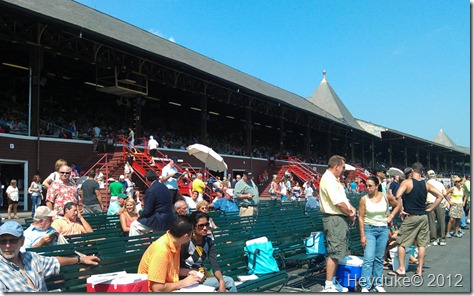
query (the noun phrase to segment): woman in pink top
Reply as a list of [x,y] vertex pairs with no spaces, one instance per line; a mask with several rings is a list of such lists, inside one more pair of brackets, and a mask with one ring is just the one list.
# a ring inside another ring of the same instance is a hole
[[128,234],[130,230],[130,226],[133,221],[137,220],[139,216],[136,210],[136,203],[134,199],[132,198],[128,198],[125,202],[124,207],[126,208],[120,216],[120,218],[121,226],[124,232],[128,235]]

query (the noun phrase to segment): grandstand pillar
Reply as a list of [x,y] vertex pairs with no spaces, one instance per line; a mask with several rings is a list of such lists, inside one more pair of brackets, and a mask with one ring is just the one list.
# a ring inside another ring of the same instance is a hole
[[353,163],[355,159],[355,144],[353,140],[350,144],[351,152],[351,157]]
[[142,126],[141,121],[142,105],[142,101],[145,100],[140,97],[136,97],[134,112],[134,121],[136,134],[135,137],[137,138],[142,137]]
[[207,136],[207,122],[209,118],[209,116],[207,110],[207,98],[206,96],[202,96],[200,100],[201,114],[201,127],[200,142],[204,145],[208,145]]
[[308,124],[306,127],[305,138],[305,151],[306,157],[308,160],[311,153],[311,128]]
[[283,114],[280,118],[279,125],[280,131],[279,148],[279,154],[282,155],[283,155],[284,147],[285,134],[284,131],[284,119]]
[[[246,109],[246,129],[247,149],[247,153],[251,158],[252,156],[252,127],[253,129],[252,122],[252,110],[250,106]],[[252,166],[252,163],[249,165]]]
[[427,158],[427,167],[431,169],[431,152],[428,150],[426,158]]
[[328,156],[329,158],[332,154],[332,137],[329,131],[327,134],[327,140],[328,148],[327,146],[328,152]]
[[388,147],[389,156],[389,160],[390,166],[393,166],[393,162],[392,153],[393,149],[392,151],[392,143],[389,143],[389,149]]
[[408,167],[408,148],[406,145],[404,148],[404,161],[405,167]]
[[30,82],[29,89],[30,87],[29,98],[29,136],[40,136],[40,122],[39,112],[40,104],[40,97],[41,85],[46,82],[42,82],[41,75],[42,70],[43,66],[43,52],[41,48],[37,47],[32,47],[30,51]]
[[372,141],[371,144],[370,149],[371,147],[371,159],[372,167],[375,168],[375,148],[374,141]]
[[437,153],[436,160],[436,168],[439,173],[440,167],[440,163],[439,159],[440,161],[439,153]]
[[362,163],[364,167],[366,162],[365,157],[365,142],[362,142],[361,146],[362,148]]

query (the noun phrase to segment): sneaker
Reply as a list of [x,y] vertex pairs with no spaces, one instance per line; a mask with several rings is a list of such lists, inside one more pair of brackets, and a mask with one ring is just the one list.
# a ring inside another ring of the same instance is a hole
[[348,292],[348,288],[346,287],[341,286],[339,283],[335,283],[334,285],[338,291],[339,292]]
[[466,222],[468,224],[470,224],[470,219],[467,219]]
[[452,232],[448,233],[452,236],[454,236],[454,231],[450,231]]
[[[446,236],[446,238],[452,238],[453,236],[452,237],[451,233],[448,233]],[[454,236],[454,233],[453,234]]]
[[440,244],[438,245],[442,246],[446,246],[446,242],[444,241],[442,241],[438,243]]
[[332,286],[324,287],[324,289],[320,292],[337,292],[335,293],[339,292],[335,286],[334,285],[330,285]]
[[460,229],[458,229],[458,234],[461,234],[462,235],[466,233]]
[[463,235],[459,233],[458,232],[455,236],[459,238],[461,238]]
[[370,292],[369,289],[365,288],[362,288],[360,292]]
[[439,245],[438,241],[435,241],[431,242],[431,245],[435,246]]
[[379,286],[377,286],[374,288],[376,292],[381,292],[385,293],[386,291],[383,287]]

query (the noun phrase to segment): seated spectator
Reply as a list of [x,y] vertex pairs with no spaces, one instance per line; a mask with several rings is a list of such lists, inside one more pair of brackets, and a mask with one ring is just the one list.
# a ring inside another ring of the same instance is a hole
[[191,197],[187,196],[183,196],[185,202],[186,202],[187,207],[190,211],[196,209],[196,203],[200,201],[198,197],[199,197],[199,193],[196,191],[192,191]]
[[134,199],[132,198],[127,198],[125,201],[124,211],[122,212],[120,216],[120,221],[123,232],[124,231],[127,236],[130,230],[130,226],[133,221],[137,220],[139,216],[137,211],[136,210],[136,203]]
[[[181,279],[184,279],[192,271],[199,271],[205,275],[201,281],[204,285],[213,287],[220,292],[237,292],[234,280],[230,277],[223,275],[218,264],[215,251],[214,242],[207,234],[208,229],[210,225],[209,220],[209,215],[200,211],[195,211],[190,216],[190,221],[193,226],[193,235],[189,241],[181,245],[180,260],[180,270],[179,274]],[[204,268],[204,262],[208,257],[212,270],[212,274]]]
[[175,202],[174,207],[175,211],[178,216],[186,216],[188,213],[188,208],[186,202],[182,200],[179,200]]
[[171,292],[176,291],[182,288],[192,286],[197,284],[202,280],[196,271],[190,271],[185,279],[179,280],[180,268],[180,257],[181,245],[189,241],[192,235],[192,225],[189,221],[189,218],[185,216],[178,216],[172,222],[167,232],[147,248],[142,257],[138,267],[138,274],[148,274],[148,292]]
[[58,212],[51,210],[46,206],[39,206],[36,211],[32,223],[24,232],[25,241],[23,246],[20,251],[24,252],[28,248],[34,248],[51,245],[55,245],[64,243],[68,243],[65,239],[55,228],[51,227],[54,216],[55,218]]
[[72,202],[67,202],[64,207],[64,216],[60,218],[53,221],[52,225],[60,234],[65,235],[70,235],[88,233],[93,232],[93,230],[89,224],[86,220],[77,209],[77,204]]
[[[210,212],[209,211],[209,203],[206,201],[205,200],[198,202],[198,204],[196,206],[196,211],[200,211],[206,213]],[[208,232],[208,234],[211,234],[211,232],[210,229],[216,229],[217,228],[218,228],[217,226],[212,219],[213,218],[209,218],[210,226],[210,228]]]
[[173,220],[173,209],[171,193],[165,185],[157,180],[156,172],[150,170],[145,173],[146,180],[150,187],[145,192],[144,206],[139,218],[131,224],[129,235],[132,236],[145,232],[149,232],[155,230],[167,230]]
[[126,195],[123,193],[119,193],[117,197],[117,200],[110,203],[107,213],[107,215],[121,215],[124,210],[123,208],[125,199],[127,199],[127,195]]
[[235,212],[239,212],[239,209],[235,203],[233,199],[233,190],[231,189],[227,189],[225,193],[224,198],[216,199],[213,202],[210,206],[217,210],[219,210],[222,212],[226,213]]
[[61,266],[81,263],[91,265],[97,265],[100,259],[96,256],[74,257],[58,257],[42,256],[34,252],[21,252],[20,250],[24,243],[25,239],[23,230],[20,224],[14,221],[9,221],[0,226],[0,239],[3,243],[0,246],[0,270],[3,272],[0,280],[0,292],[47,292],[48,289],[44,280],[54,275],[59,274]]

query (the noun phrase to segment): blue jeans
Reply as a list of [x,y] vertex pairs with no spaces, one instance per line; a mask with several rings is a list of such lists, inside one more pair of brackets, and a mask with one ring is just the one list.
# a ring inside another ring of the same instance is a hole
[[32,216],[33,218],[37,207],[40,206],[41,206],[41,195],[37,196],[33,196],[32,194],[31,198],[32,204]]
[[383,263],[385,250],[388,240],[388,226],[378,226],[364,225],[364,231],[366,239],[366,246],[364,252],[364,259],[362,267],[361,278],[359,282],[361,287],[369,289],[373,286],[382,286]]
[[[237,289],[235,285],[234,280],[230,277],[223,275],[223,278],[226,285],[226,289],[230,292],[237,292]],[[213,287],[217,289],[219,288],[219,281],[214,277],[209,277],[208,279],[207,277],[203,284],[207,286],[209,286]]]
[[467,226],[466,217],[466,215],[463,209],[462,213],[462,217],[460,219],[460,227],[464,228],[465,227]]

